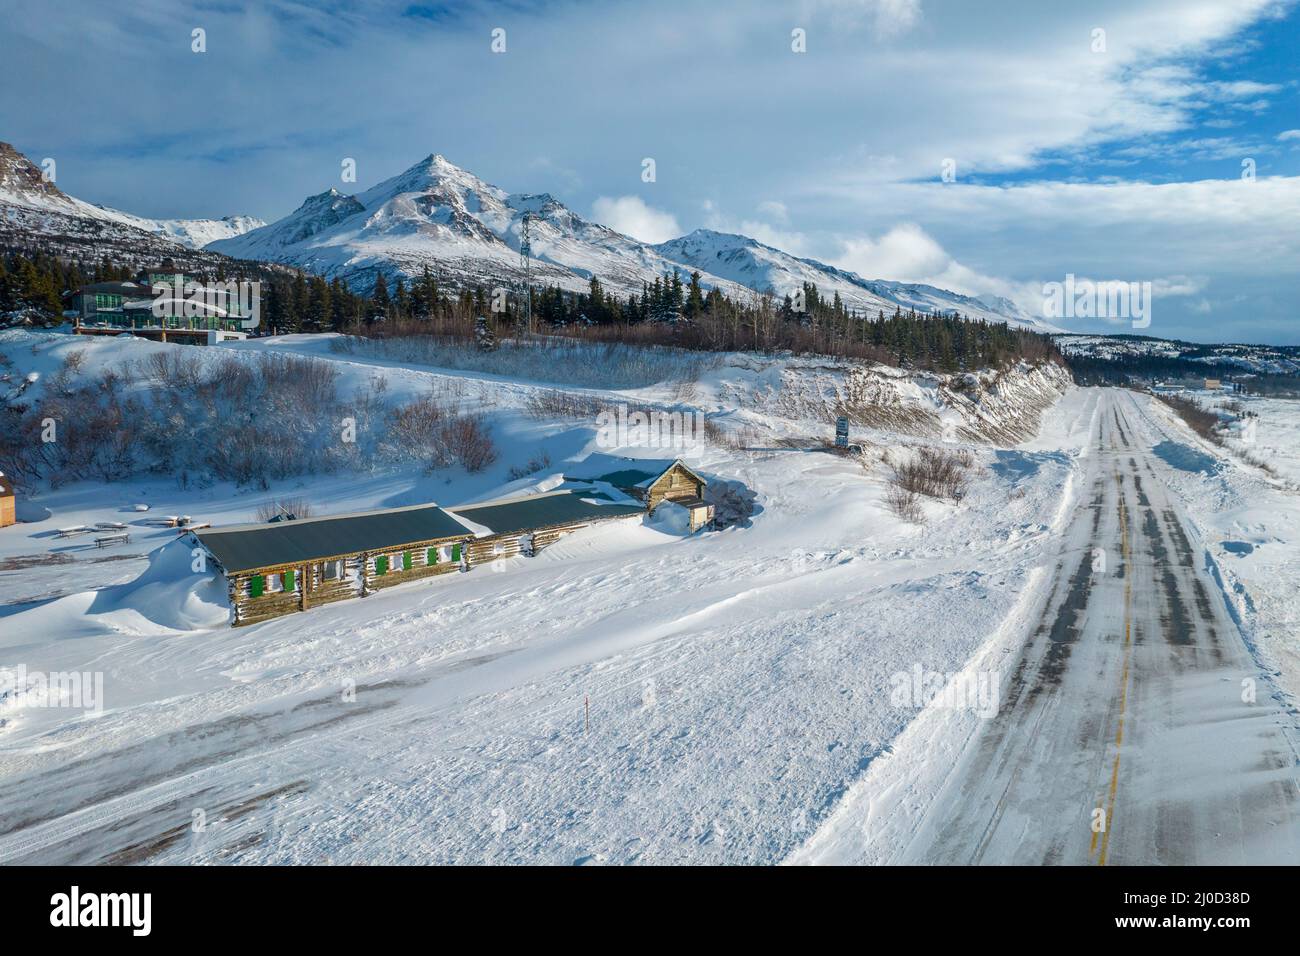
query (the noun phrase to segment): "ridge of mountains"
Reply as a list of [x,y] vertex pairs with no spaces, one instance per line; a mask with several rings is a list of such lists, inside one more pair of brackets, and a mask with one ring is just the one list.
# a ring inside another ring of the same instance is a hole
[[594,275],[608,291],[625,296],[667,273],[700,271],[702,285],[738,299],[768,290],[781,297],[809,281],[828,299],[837,294],[848,308],[871,314],[904,310],[959,312],[968,317],[1051,331],[1056,330],[1002,298],[968,296],[924,284],[868,279],[813,259],[800,258],[746,236],[703,229],[657,245],[643,242],[580,216],[549,193],[510,193],[433,153],[401,173],[353,196],[332,189],[307,197],[296,210],[271,224],[245,215],[213,219],[148,219],[76,199],[44,179],[39,168],[8,144],[0,143],[0,243],[37,246],[54,253],[97,259],[106,253],[133,261],[168,257],[179,263],[212,263],[220,257],[275,262],[344,281],[357,291],[369,292],[381,271],[389,281],[415,278],[427,268],[445,285],[518,285],[526,274],[519,252],[524,215],[530,216],[531,281],[583,292]]
[[43,176],[42,170],[7,143],[0,142],[0,241],[7,245],[40,248],[53,254],[95,259],[106,253],[140,264],[166,257],[187,261],[204,260],[198,251],[217,240],[230,238],[265,225],[262,220],[246,216],[230,216],[219,219],[151,219],[73,198]]

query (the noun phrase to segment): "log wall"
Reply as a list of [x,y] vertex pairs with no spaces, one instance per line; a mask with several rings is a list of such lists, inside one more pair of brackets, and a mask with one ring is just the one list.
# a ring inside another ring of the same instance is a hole
[[675,466],[646,490],[645,500],[651,511],[664,499],[677,500],[702,497],[704,492],[704,483],[696,479],[680,466]]
[[[439,539],[404,546],[387,552],[357,552],[307,564],[270,566],[227,576],[230,601],[233,611],[232,626],[246,626],[320,605],[365,595],[396,584],[444,573],[461,570],[461,563],[449,559],[431,564],[427,561],[427,549],[462,544],[465,539]],[[253,576],[283,575],[287,571],[294,571],[295,585],[292,591],[265,592],[254,598],[251,593]],[[344,563],[342,578],[325,579],[323,565],[341,559]],[[375,572],[373,558],[386,554],[390,559],[390,569],[383,576]],[[399,563],[394,568],[392,558],[410,550],[413,566],[407,571]]]

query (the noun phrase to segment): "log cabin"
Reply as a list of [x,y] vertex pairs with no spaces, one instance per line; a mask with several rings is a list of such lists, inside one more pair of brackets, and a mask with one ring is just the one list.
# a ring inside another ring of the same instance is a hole
[[565,470],[564,476],[567,481],[603,482],[645,503],[647,510],[652,514],[661,501],[670,500],[686,508],[690,515],[690,530],[695,531],[708,525],[714,518],[714,507],[704,500],[706,480],[678,459],[645,459],[593,454],[579,464]]
[[0,471],[0,528],[16,524],[16,499],[14,486],[12,482],[4,473]]
[[385,587],[420,578],[466,569],[463,549],[474,533],[434,503],[341,515],[203,529],[193,534],[226,577],[233,616],[232,626],[243,626],[327,603],[367,595]]
[[601,522],[642,515],[667,499],[688,508],[693,532],[713,519],[713,506],[703,501],[704,479],[677,460],[653,461],[596,455],[574,470],[594,475],[576,487],[447,509],[428,504],[321,517],[188,530],[226,578],[234,626],[248,625],[341,600],[369,595],[380,589],[521,554],[531,556],[569,532]]
[[449,512],[463,523],[475,529],[478,535],[466,544],[466,560],[469,567],[495,560],[520,555],[531,556],[551,544],[564,534],[599,522],[645,514],[646,508],[638,502],[616,502],[594,489],[565,489],[545,493],[452,508]]

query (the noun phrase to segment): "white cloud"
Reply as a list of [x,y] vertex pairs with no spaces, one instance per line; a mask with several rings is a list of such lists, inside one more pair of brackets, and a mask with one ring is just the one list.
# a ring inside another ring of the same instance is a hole
[[[867,229],[883,230],[883,238],[845,243],[837,264],[882,278],[907,277],[970,293],[993,292],[1006,295],[1030,312],[1046,281],[1062,281],[1067,272],[1101,281],[1151,282],[1160,307],[1152,334],[1186,334],[1198,315],[1189,298],[1203,293],[1221,303],[1229,293],[1241,293],[1230,312],[1217,312],[1214,326],[1204,325],[1203,338],[1294,340],[1294,312],[1279,304],[1300,297],[1300,284],[1292,264],[1300,259],[1300,177],[1261,177],[1250,183],[1237,178],[1179,183],[1112,182],[1106,184],[1043,182],[1001,187],[968,185],[908,184],[868,197],[835,190],[824,200],[838,209],[852,203]],[[890,224],[900,220],[918,223],[911,231],[895,231]],[[898,276],[880,274],[886,267],[900,270]]]
[[903,281],[926,281],[948,268],[952,262],[951,258],[934,239],[913,223],[905,223],[891,229],[878,239],[867,237],[846,238],[843,242],[843,251],[831,264],[869,278],[882,278]]
[[789,215],[788,210],[785,204],[781,202],[772,200],[760,202],[757,209],[760,215],[782,225],[789,225]]
[[639,197],[632,194],[618,197],[599,196],[593,203],[593,217],[599,222],[619,232],[648,243],[659,243],[680,236],[682,231],[676,219],[672,214],[649,206]]
[[853,28],[868,21],[876,38],[882,40],[895,38],[907,33],[913,29],[922,16],[921,0],[821,0],[810,4],[810,11],[822,6],[831,12],[831,21],[837,29]]
[[1300,129],[1289,129],[1277,135],[1277,140],[1283,142],[1296,140],[1300,140]]

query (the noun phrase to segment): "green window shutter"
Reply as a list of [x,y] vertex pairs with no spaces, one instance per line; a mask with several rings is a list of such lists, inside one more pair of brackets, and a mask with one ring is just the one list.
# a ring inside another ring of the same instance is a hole
[[427,552],[426,561],[428,565],[438,564],[439,558],[438,548],[429,548]]
[[262,575],[251,575],[249,583],[249,592],[251,597],[256,598],[262,596],[264,592],[264,579]]
[[452,561],[457,562],[461,560],[461,544],[457,543],[453,544],[451,553]]
[[380,556],[375,559],[375,569],[377,574],[382,575],[386,574],[388,569],[388,556]]
[[295,571],[291,569],[284,572],[283,577],[284,588],[285,592],[291,592],[295,590]]
[[410,570],[412,567],[412,553],[406,550],[403,554],[403,570]]

